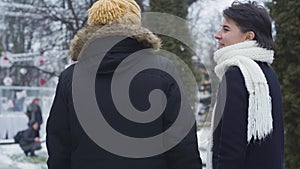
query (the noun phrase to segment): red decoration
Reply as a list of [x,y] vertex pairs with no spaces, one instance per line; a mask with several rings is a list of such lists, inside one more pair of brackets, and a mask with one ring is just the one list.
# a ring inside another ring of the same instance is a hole
[[40,78],[40,82],[39,80],[41,86],[45,85],[46,81],[46,79],[42,78]]
[[41,65],[43,65],[45,63],[44,58],[40,58],[39,63]]

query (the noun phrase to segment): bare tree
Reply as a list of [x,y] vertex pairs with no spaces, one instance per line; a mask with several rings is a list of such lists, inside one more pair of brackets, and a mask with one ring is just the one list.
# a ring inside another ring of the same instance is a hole
[[[0,79],[2,79],[6,76],[12,76],[16,85],[39,85],[39,78],[50,79],[54,76],[56,76],[63,70],[65,65],[69,62],[67,58],[70,41],[79,29],[86,25],[87,21],[87,9],[97,0],[54,0],[50,1],[46,0],[41,0],[37,1],[33,0],[0,0],[0,8],[1,12],[0,17],[1,22],[0,27],[0,48],[3,53],[0,58],[5,59],[9,55],[12,57],[8,57],[12,63],[12,67],[0,67]],[[20,69],[26,69],[27,73],[23,75],[20,73]],[[36,64],[40,60],[41,63]],[[14,58],[18,55],[17,59]]]

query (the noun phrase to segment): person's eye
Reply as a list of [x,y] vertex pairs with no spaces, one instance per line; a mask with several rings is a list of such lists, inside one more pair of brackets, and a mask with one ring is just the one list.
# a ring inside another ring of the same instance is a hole
[[228,32],[230,30],[227,28],[223,28],[224,33],[225,32]]

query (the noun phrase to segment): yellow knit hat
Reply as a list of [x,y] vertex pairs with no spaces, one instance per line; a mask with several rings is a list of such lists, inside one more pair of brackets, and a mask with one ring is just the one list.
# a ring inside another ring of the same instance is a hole
[[93,26],[109,24],[113,22],[125,24],[140,24],[141,22],[141,10],[138,4],[133,0],[98,0],[98,1],[94,3],[90,9],[88,11],[88,25]]

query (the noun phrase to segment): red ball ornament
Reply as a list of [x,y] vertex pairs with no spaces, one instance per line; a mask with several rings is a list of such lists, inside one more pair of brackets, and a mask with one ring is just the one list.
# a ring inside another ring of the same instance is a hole
[[4,61],[7,61],[8,59],[7,55],[6,57],[5,55],[3,58]]
[[42,78],[40,80],[40,84],[41,86],[45,85],[46,81],[46,79]]

